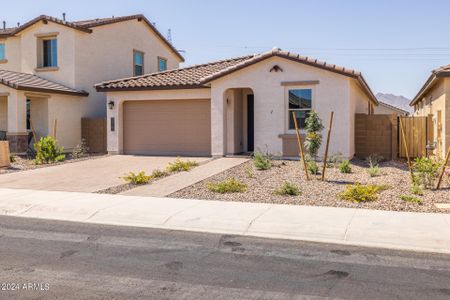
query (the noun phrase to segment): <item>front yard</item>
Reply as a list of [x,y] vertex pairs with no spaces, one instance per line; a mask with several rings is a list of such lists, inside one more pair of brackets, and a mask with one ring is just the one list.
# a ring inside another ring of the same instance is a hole
[[[423,196],[412,194],[412,188],[410,175],[406,163],[398,161],[383,162],[379,164],[380,171],[378,176],[372,177],[368,174],[368,166],[365,161],[357,160],[351,160],[351,173],[341,173],[337,165],[326,169],[326,182],[320,181],[320,175],[311,175],[312,179],[307,181],[300,161],[274,160],[270,169],[266,170],[257,170],[252,161],[248,162],[184,189],[170,195],[170,197],[198,199],[204,199],[228,201],[253,202],[340,207],[354,207],[370,209],[418,212],[448,212],[448,210],[436,208],[435,203],[450,203],[450,189],[449,184],[446,180],[440,190],[423,189]],[[342,199],[338,196],[349,186],[356,183],[367,184],[383,187],[379,192],[377,200],[358,203]],[[225,193],[212,192],[209,187],[211,183],[216,183],[233,178],[247,187],[241,192]],[[299,188],[300,194],[295,196],[279,195],[275,193],[286,181]],[[400,196],[409,196],[416,200],[420,199],[420,203],[412,201],[406,201]]]

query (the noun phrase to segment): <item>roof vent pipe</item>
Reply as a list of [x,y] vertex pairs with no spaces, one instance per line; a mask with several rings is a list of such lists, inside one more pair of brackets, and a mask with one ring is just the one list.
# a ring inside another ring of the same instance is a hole
[[3,21],[3,30],[7,29],[6,28],[6,21]]
[[66,21],[66,15],[65,11],[62,15],[63,17],[63,21]]
[[17,27],[20,27],[20,22],[18,22],[17,25]]

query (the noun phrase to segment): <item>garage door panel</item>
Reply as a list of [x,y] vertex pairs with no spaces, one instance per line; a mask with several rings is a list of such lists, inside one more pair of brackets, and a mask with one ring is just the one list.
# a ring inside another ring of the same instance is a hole
[[210,155],[211,151],[211,137],[210,100],[150,100],[148,101],[128,101],[124,103],[124,132],[123,136],[124,148],[124,152],[130,154],[171,155]]

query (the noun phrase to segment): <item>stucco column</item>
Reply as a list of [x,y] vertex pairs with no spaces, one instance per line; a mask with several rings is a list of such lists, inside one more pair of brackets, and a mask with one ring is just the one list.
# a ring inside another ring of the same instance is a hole
[[14,91],[8,97],[8,105],[7,136],[10,146],[11,153],[26,153],[28,146],[28,135],[26,127],[26,97],[21,93]]
[[224,91],[221,89],[215,89],[213,86],[211,89],[211,141],[212,147],[211,152],[212,156],[224,156],[226,152],[226,139],[226,109],[224,95]]
[[[111,97],[108,95],[106,103],[107,117],[107,150],[109,154],[118,154],[122,153],[121,140],[121,124],[118,122],[122,120],[119,116],[123,103],[114,97]],[[112,105],[109,103],[115,103]]]

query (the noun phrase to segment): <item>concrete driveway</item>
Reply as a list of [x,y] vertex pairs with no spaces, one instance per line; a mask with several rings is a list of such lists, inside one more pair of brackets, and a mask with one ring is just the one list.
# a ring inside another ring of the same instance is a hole
[[[118,178],[131,171],[134,172],[144,171],[150,175],[154,169],[164,169],[168,163],[174,161],[175,157],[130,156],[130,155],[115,155],[55,166],[46,167],[38,169],[0,175],[0,188],[9,188],[80,192],[94,192],[125,183],[123,179]],[[212,159],[210,158],[191,158],[184,158],[185,159],[194,160],[201,163]]]

